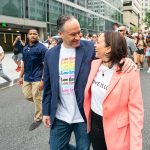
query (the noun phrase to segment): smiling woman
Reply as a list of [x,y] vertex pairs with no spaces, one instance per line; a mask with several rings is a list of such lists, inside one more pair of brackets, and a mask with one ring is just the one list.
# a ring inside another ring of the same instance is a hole
[[98,37],[97,43],[95,44],[96,56],[98,58],[102,59],[102,60],[105,64],[106,65],[109,67],[115,64],[119,64],[117,65],[120,66],[120,60],[123,58],[127,57],[127,47],[125,38],[121,36],[121,34],[117,32],[116,33],[112,32],[104,32],[106,33],[101,33]]
[[126,149],[142,150],[142,135],[141,131],[143,127],[143,115],[144,117],[143,108],[143,104],[140,84],[140,80],[139,71],[132,71],[128,73],[122,73],[122,65],[119,63],[121,59],[127,57],[127,46],[125,38],[118,32],[106,32],[98,36],[98,40],[95,45],[96,53],[96,57],[100,59],[92,61],[91,70],[89,75],[87,84],[85,89],[84,110],[87,121],[87,131],[90,132],[90,136],[93,148],[93,150],[118,150],[128,150]]

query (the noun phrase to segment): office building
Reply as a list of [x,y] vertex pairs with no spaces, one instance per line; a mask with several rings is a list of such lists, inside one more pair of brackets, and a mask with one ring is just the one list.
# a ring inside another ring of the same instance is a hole
[[123,3],[123,18],[124,22],[129,28],[130,29],[136,28],[140,28],[141,24],[141,18],[142,4],[141,0],[124,0]]
[[1,0],[0,11],[0,39],[6,47],[7,47],[6,43],[12,44],[17,32],[21,32],[25,41],[26,39],[26,33],[29,28],[36,28],[38,29],[41,41],[45,40],[48,35],[57,35],[56,22],[57,18],[61,15],[66,14],[71,14],[77,17],[80,23],[83,34],[90,33],[94,33],[101,32],[107,30],[111,30],[112,24],[117,21],[119,24],[123,24],[123,15],[122,10],[123,4],[122,0],[112,0],[114,1],[106,0],[5,0]]

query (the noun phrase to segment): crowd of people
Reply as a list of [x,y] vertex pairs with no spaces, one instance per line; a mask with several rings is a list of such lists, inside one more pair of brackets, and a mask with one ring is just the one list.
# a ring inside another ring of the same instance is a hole
[[[35,129],[43,122],[45,127],[50,128],[49,146],[51,150],[73,150],[77,149],[82,150],[89,150],[91,142],[92,144],[93,150],[124,150],[131,149],[142,150],[142,133],[144,112],[140,81],[140,74],[138,68],[142,69],[145,56],[147,57],[148,69],[147,73],[150,73],[150,35],[148,34],[145,39],[141,33],[136,36],[134,34],[130,37],[127,33],[125,26],[119,26],[116,22],[113,27],[113,30],[96,34],[87,34],[85,37],[81,32],[79,21],[73,16],[66,15],[58,17],[57,25],[59,40],[58,38],[48,37],[48,45],[46,48],[39,40],[38,29],[29,29],[28,34],[27,32],[28,43],[25,44],[21,39],[21,35],[17,36],[13,44],[14,48],[14,52],[13,59],[17,65],[16,71],[20,72],[20,74],[18,82],[26,99],[35,104],[35,112],[32,123],[29,128],[29,132]],[[75,134],[76,147],[69,144],[72,132]],[[0,52],[3,52],[1,46],[0,48]]]
[[134,61],[137,65],[139,69],[143,69],[144,65],[144,61],[146,58],[147,62],[147,66],[148,68],[147,73],[150,73],[150,32],[144,33],[141,31],[134,33],[129,33],[126,28],[125,26],[120,26],[116,23],[114,23],[113,30],[113,31],[118,32],[119,32],[124,36],[125,36],[127,44],[128,52],[128,56],[134,60]]
[[[142,70],[144,66],[144,61],[146,58],[147,64],[146,68],[147,66],[148,68],[147,73],[150,73],[150,32],[144,33],[142,33],[142,31],[134,33],[129,33],[127,30],[126,26],[121,25],[120,27],[117,23],[114,23],[112,29],[112,31],[116,32],[120,32],[125,38],[127,43],[128,55],[129,59],[130,58],[137,64],[138,68]],[[86,36],[82,36],[81,40],[86,40],[96,42],[99,36],[99,32],[98,34],[87,34]]]

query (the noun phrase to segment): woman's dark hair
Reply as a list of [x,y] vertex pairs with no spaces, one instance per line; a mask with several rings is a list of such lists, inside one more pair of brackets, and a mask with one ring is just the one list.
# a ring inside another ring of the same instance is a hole
[[121,59],[127,57],[127,46],[125,38],[118,32],[105,32],[104,35],[105,39],[106,47],[110,47],[109,46],[111,47],[111,52],[109,53],[110,57],[109,56],[109,61],[112,62],[112,66],[114,64],[117,64],[119,66],[120,70],[118,70],[119,72],[122,68],[123,64],[120,64]]
[[60,16],[57,20],[57,29],[58,31],[62,30],[62,29],[64,25],[67,21],[72,19],[76,19],[74,16],[70,15],[62,15],[64,16]]

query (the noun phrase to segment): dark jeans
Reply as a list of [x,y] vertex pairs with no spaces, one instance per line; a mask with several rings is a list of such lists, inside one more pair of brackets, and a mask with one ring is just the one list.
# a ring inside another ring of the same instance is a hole
[[[58,119],[55,119],[54,124],[50,131],[50,138],[49,142],[50,146],[50,150],[89,150],[90,148],[90,142],[89,135],[87,133],[87,126],[85,122],[81,123],[77,123],[69,124],[65,122]],[[71,133],[74,132],[76,141],[76,148],[73,146],[69,144],[69,142],[71,137]]]
[[107,150],[105,139],[104,135],[103,126],[102,116],[101,116],[97,114],[92,111],[91,118],[92,116],[91,121],[91,128],[90,137],[93,149],[94,150]]

